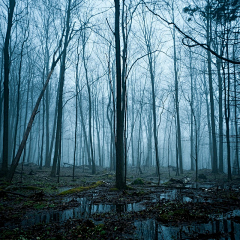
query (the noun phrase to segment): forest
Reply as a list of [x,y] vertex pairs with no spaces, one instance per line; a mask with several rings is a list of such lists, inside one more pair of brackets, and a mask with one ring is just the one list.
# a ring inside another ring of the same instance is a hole
[[240,6],[240,0],[57,0],[0,0],[0,207],[0,239],[197,239],[240,239],[240,139]]

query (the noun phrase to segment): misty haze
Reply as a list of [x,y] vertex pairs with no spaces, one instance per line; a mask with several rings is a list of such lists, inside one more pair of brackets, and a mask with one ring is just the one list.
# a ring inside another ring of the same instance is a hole
[[0,222],[0,239],[57,239],[240,239],[240,139],[240,0],[88,0],[0,0]]

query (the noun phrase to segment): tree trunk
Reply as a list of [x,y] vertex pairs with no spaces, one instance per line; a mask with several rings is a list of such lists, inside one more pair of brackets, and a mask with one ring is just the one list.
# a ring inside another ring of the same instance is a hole
[[[239,150],[238,127],[238,122],[237,105],[237,84],[236,69],[236,65],[234,65],[234,116],[235,134],[235,165],[234,163],[235,171],[236,171],[238,175],[240,175],[239,160]],[[233,59],[235,59],[235,45],[233,45]]]
[[89,82],[88,71],[86,63],[86,58],[85,54],[86,46],[86,39],[85,32],[83,32],[82,40],[83,42],[83,56],[82,58],[84,66],[85,74],[86,79],[87,83],[88,98],[89,102],[88,117],[89,117],[88,122],[89,137],[90,147],[90,154],[92,166],[92,174],[94,174],[96,173],[96,169],[94,157],[93,147],[92,130],[92,104],[91,91]]
[[9,50],[9,46],[11,33],[11,29],[13,24],[13,16],[15,5],[15,0],[9,0],[8,17],[7,29],[6,36],[4,42],[4,110],[3,131],[3,149],[2,170],[2,174],[6,176],[8,172],[8,167],[9,155],[8,157],[9,151],[8,143],[9,129],[9,79],[10,67]]
[[218,83],[219,101],[219,172],[223,173],[223,108],[222,99],[223,101],[222,92],[222,79],[220,69],[222,64],[220,59],[218,57],[217,60],[217,65]]
[[117,114],[116,119],[117,123],[116,140],[115,145],[116,143],[116,187],[119,189],[123,189],[126,185],[124,175],[124,146],[123,142],[124,120],[124,112],[122,109],[122,86],[121,65],[121,59],[120,38],[120,5],[119,0],[115,0],[115,39],[116,59],[116,63],[117,95],[117,101],[116,108]]
[[[177,65],[176,48],[175,30],[175,26],[173,29],[173,35],[174,53],[174,68],[175,86],[175,104],[176,110],[177,128],[177,134],[178,140],[177,138],[178,147],[179,165],[180,174],[183,174],[183,165],[182,154],[181,137],[181,133],[180,118],[179,107],[178,84],[178,80]],[[174,13],[173,15],[173,23],[174,21]]]
[[[211,61],[212,63],[211,57],[211,55],[210,51],[207,51],[208,70],[209,84],[210,103],[210,107],[211,111],[210,110],[211,117],[211,121],[212,147],[213,156],[212,167],[212,171],[213,173],[217,173],[218,172],[217,161],[218,161],[217,154],[216,132],[215,123],[215,116],[214,111],[215,113],[214,102],[213,89],[212,72]],[[210,46],[211,46],[211,35],[210,37],[211,31],[211,23],[210,10],[208,7],[207,14],[207,45]],[[208,0],[208,5],[209,6],[210,6],[209,3],[210,4]]]
[[[193,130],[194,128],[193,117],[193,113],[191,110],[191,127],[190,125],[191,130],[189,131],[191,131],[190,136],[190,151],[191,167],[192,172],[194,169],[194,138]],[[193,72],[192,63],[192,52],[190,47],[189,57],[190,63],[190,70],[191,86],[191,105],[194,106],[194,96],[193,79],[193,74],[192,70]]]
[[[226,131],[227,150],[227,157],[228,175],[228,180],[232,181],[231,166],[231,153],[230,134],[230,95],[230,73],[230,64],[231,63],[227,62],[227,86],[226,84],[226,80],[224,76],[225,100],[225,113]],[[229,36],[227,32],[226,50],[227,48],[227,57],[229,57],[229,45],[228,47],[229,41]]]
[[12,156],[15,156],[15,152],[17,136],[17,132],[19,119],[20,103],[20,95],[21,79],[22,62],[23,56],[23,52],[25,40],[24,40],[21,46],[20,59],[19,65],[18,78],[17,95],[17,103],[16,116],[16,120],[14,132],[14,137],[13,148],[13,152]]
[[43,163],[43,158],[44,142],[44,132],[45,134],[44,128],[45,112],[45,104],[44,99],[43,97],[42,106],[43,104],[42,110],[43,114],[42,115],[42,134],[41,141],[42,139],[41,145],[41,149],[40,160],[40,164],[39,168],[42,169]]
[[60,72],[59,81],[59,91],[58,106],[57,125],[54,154],[52,170],[51,171],[51,176],[56,176],[56,172],[57,162],[60,161],[59,157],[61,154],[61,137],[62,125],[63,105],[63,91],[65,76],[66,61],[67,49],[69,39],[70,27],[70,22],[71,4],[71,0],[69,0],[68,3],[67,15],[66,26],[66,32],[64,45],[62,57],[61,62]]
[[[152,58],[151,53],[148,58],[149,59],[150,75],[151,80],[152,98],[152,104],[153,122],[153,130],[154,140],[155,152],[156,162],[158,181],[158,186],[160,183],[160,165],[159,160],[158,143],[157,125],[156,120],[156,108],[155,91],[155,81],[154,77],[153,68]],[[151,51],[149,48],[148,50],[149,54]]]
[[[49,156],[50,144],[50,140],[49,142],[50,137],[49,124],[49,92],[49,86],[47,86],[45,97],[46,105],[46,141],[45,158],[45,166],[49,168],[50,166],[51,160],[51,156]],[[47,44],[47,38],[46,41],[46,48],[47,54],[46,59],[47,57],[46,66],[46,74],[49,70],[49,52]]]

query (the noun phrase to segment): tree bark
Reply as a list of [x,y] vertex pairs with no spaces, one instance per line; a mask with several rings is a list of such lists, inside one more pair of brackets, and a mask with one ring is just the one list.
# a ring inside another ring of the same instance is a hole
[[217,66],[218,82],[219,100],[219,172],[223,173],[223,107],[222,100],[223,102],[222,91],[222,78],[220,70],[221,68],[222,62],[221,60],[217,58]]
[[53,163],[51,172],[51,176],[56,176],[56,172],[57,162],[60,161],[61,149],[61,137],[62,125],[63,105],[63,91],[65,76],[66,61],[67,49],[69,39],[70,27],[70,22],[71,4],[71,0],[68,0],[67,18],[66,23],[66,31],[64,45],[62,57],[61,62],[60,72],[59,81],[59,91],[58,106],[57,125],[54,154]]
[[6,176],[8,172],[9,150],[8,141],[10,140],[8,139],[9,133],[9,80],[10,66],[9,47],[11,32],[12,27],[13,23],[13,17],[15,5],[15,0],[9,0],[8,17],[7,30],[5,39],[4,44],[4,110],[3,131],[3,149],[2,170],[2,174]]
[[[217,164],[218,160],[217,155],[217,149],[216,136],[215,117],[215,113],[214,115],[215,110],[214,105],[213,86],[212,76],[211,55],[210,51],[207,51],[208,70],[209,84],[210,104],[211,125],[212,143],[213,160],[212,161],[212,172],[214,173],[218,173],[218,169]],[[211,20],[210,11],[209,7],[208,8],[207,11],[207,45],[210,46],[211,44]],[[208,2],[208,7],[210,5],[209,0]]]
[[84,66],[85,74],[86,79],[87,83],[88,98],[89,102],[88,117],[89,117],[88,122],[89,137],[90,147],[90,154],[92,166],[92,174],[96,174],[96,169],[94,157],[93,145],[92,126],[92,102],[91,91],[89,82],[88,71],[86,61],[85,51],[86,49],[86,39],[85,32],[83,32],[82,40],[83,42],[83,56],[82,58]]
[[125,188],[126,184],[124,180],[124,148],[123,139],[124,123],[124,119],[123,115],[124,111],[122,109],[122,85],[121,64],[121,59],[120,38],[120,4],[119,0],[115,0],[115,38],[116,60],[116,67],[117,91],[117,95],[116,112],[117,110],[116,119],[117,123],[116,129],[117,127],[116,135],[117,133],[115,145],[116,143],[116,188],[121,189]]
[[[175,87],[175,102],[177,125],[177,138],[178,148],[179,166],[180,174],[183,174],[183,165],[182,154],[181,137],[181,130],[180,121],[179,104],[179,97],[178,82],[177,65],[176,48],[175,30],[175,26],[173,29],[173,35],[174,53],[174,69]],[[173,15],[173,22],[174,20],[174,13]]]

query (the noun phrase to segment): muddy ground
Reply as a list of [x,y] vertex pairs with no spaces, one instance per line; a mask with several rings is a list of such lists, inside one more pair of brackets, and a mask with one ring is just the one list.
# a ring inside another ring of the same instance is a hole
[[161,170],[161,183],[158,187],[154,168],[142,168],[142,174],[135,168],[129,168],[127,180],[128,189],[120,191],[114,187],[115,175],[107,169],[97,168],[97,174],[93,176],[88,166],[76,168],[76,178],[72,180],[72,167],[63,167],[59,178],[50,176],[50,169],[40,169],[34,165],[26,165],[21,174],[21,167],[18,168],[11,185],[7,185],[2,177],[0,181],[0,239],[109,239],[240,239],[240,176],[234,176],[232,181],[228,183],[226,174],[213,175],[210,170],[199,170],[199,182],[195,184],[195,177],[194,172],[184,170],[184,174],[176,178],[174,170],[169,172],[167,168]]

